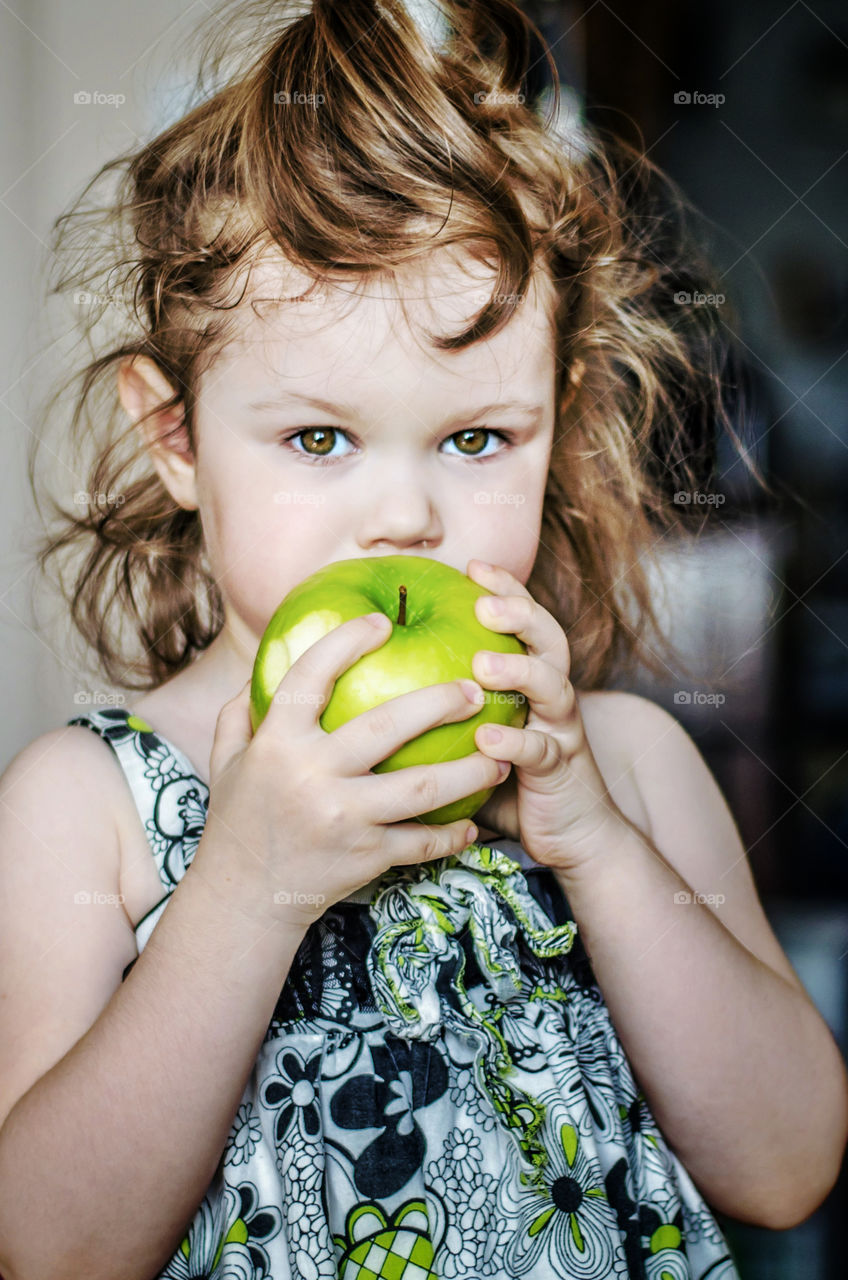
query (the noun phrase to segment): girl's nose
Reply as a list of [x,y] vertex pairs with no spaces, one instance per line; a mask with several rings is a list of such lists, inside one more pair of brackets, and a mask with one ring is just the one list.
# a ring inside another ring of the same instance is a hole
[[402,491],[398,488],[367,495],[358,540],[363,550],[376,551],[393,550],[400,553],[410,550],[434,548],[441,542],[443,533],[437,510],[425,493],[412,491],[409,486],[404,486]]

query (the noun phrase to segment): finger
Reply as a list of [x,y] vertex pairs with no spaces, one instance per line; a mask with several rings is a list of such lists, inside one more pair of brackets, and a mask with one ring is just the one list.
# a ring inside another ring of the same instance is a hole
[[525,695],[535,716],[558,731],[574,716],[576,702],[574,687],[561,670],[542,658],[529,654],[503,654],[479,649],[472,658],[472,671],[483,687],[490,690],[514,691]]
[[[303,731],[316,726],[320,716],[331,696],[337,679],[362,656],[385,642],[392,633],[392,624],[384,614],[361,616],[344,622],[314,642],[302,652],[282,678],[273,693],[267,714],[257,729],[257,735],[279,733],[279,725],[284,719],[288,726]],[[381,620],[376,623],[369,621],[373,617]]]
[[482,753],[476,751],[460,759],[404,768],[379,774],[366,780],[378,799],[372,805],[374,823],[388,823],[401,821],[431,812],[445,805],[494,787],[507,776],[510,766],[488,758]]
[[[480,584],[488,587],[492,594],[479,596],[475,603],[475,614],[479,623],[496,632],[516,635],[530,652],[548,661],[567,675],[570,668],[570,651],[566,637],[559,622],[532,597],[525,587],[504,570],[497,570],[496,574],[480,575]],[[480,562],[470,561],[469,566]]]
[[411,691],[391,698],[359,714],[345,724],[332,731],[328,745],[336,753],[336,769],[350,777],[359,775],[366,769],[370,769],[430,728],[462,719],[479,712],[486,699],[483,691],[474,680],[456,680]]
[[564,746],[559,737],[543,731],[520,729],[510,726],[480,726],[475,733],[475,743],[480,751],[490,755],[493,763],[499,761],[510,762],[517,769],[541,778],[552,778],[563,770],[572,753]]
[[480,559],[469,559],[467,566],[467,576],[480,585],[485,587],[491,592],[498,595],[508,593],[526,597],[532,599],[531,594],[525,586],[502,566],[498,565],[490,565]]
[[249,678],[238,694],[223,705],[218,715],[210,758],[210,788],[232,761],[246,749],[252,736],[252,732],[249,712],[251,680]]
[[378,874],[387,866],[411,865],[460,853],[477,838],[478,831],[475,824],[464,818],[445,825],[424,825],[414,822],[386,826],[384,838],[380,848],[381,866],[374,874]]

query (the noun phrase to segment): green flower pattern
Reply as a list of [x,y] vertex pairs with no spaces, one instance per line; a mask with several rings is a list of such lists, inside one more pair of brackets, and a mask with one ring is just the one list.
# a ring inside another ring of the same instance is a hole
[[[663,1137],[635,1080],[554,875],[524,855],[474,843],[457,856],[421,866],[389,869],[361,894],[334,904],[307,933],[286,979],[232,1125],[218,1169],[179,1246],[156,1280],[506,1280],[740,1280],[730,1250],[709,1208]],[[120,708],[80,713],[67,723],[87,726],[110,744],[122,766],[159,871],[164,895],[134,929],[140,953],[193,857],[208,811],[208,790],[187,758],[145,722]]]

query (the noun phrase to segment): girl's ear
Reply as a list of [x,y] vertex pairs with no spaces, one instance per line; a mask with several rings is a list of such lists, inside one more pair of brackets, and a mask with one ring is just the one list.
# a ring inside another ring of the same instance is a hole
[[138,421],[162,403],[172,398],[176,391],[149,357],[138,356],[122,362],[118,374],[118,391],[122,405],[132,420],[136,423],[152,461],[165,487],[178,505],[187,510],[198,510],[195,460],[190,451],[183,419],[184,410],[181,402],[166,410],[154,413],[142,422]]

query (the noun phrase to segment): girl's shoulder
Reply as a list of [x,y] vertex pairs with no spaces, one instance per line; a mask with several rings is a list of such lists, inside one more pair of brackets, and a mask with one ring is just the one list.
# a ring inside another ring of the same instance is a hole
[[[684,902],[701,901],[748,950],[800,991],[803,987],[776,937],[760,900],[748,857],[732,813],[717,782],[693,738],[675,716],[648,698],[618,690],[578,697],[592,751],[613,798],[625,815],[647,835],[651,845],[687,886]],[[619,772],[627,772],[639,797],[634,801],[644,813],[644,823],[634,818],[610,783]]]
[[0,1124],[17,1100],[84,1035],[121,982],[123,971],[137,954],[133,930],[120,904],[120,836],[112,797],[120,792],[120,768],[107,746],[82,726],[65,726],[37,736],[12,759],[0,778],[0,966],[5,978],[0,1021]]
[[614,801],[630,820],[651,839],[684,826],[702,813],[701,805],[705,799],[715,803],[717,788],[696,744],[682,724],[661,705],[642,695],[620,690],[606,690],[577,694],[578,704],[592,753]]
[[88,849],[104,875],[113,875],[117,887],[120,847],[119,828],[114,807],[109,801],[121,779],[121,768],[110,751],[82,726],[65,725],[45,732],[28,743],[11,760],[0,777],[0,794],[3,800],[3,813],[17,822],[29,826],[33,840],[42,832],[49,837],[50,846],[72,842]]
[[641,726],[656,705],[638,695],[612,689],[577,693],[577,702],[592,755],[614,802],[629,820],[650,836],[650,818],[635,767],[635,745],[641,738]]
[[[74,878],[75,893],[104,893],[120,907],[117,913],[125,924],[127,958],[133,958],[135,912],[149,897],[159,879],[120,763],[111,747],[86,726],[66,724],[37,736],[13,758],[0,779],[0,796],[3,802],[0,818],[0,836],[7,851],[14,848],[17,857],[37,861],[41,851],[50,855],[45,871]],[[147,855],[139,859],[139,835]]]

